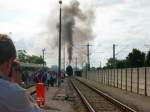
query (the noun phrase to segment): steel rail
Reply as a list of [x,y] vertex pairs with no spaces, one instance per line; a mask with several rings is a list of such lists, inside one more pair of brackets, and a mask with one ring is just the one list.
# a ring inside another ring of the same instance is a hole
[[96,112],[87,100],[81,92],[75,85],[71,79],[70,81],[71,83],[79,95],[81,99],[87,108],[88,108],[89,112]]
[[76,78],[76,80],[77,80],[86,86],[90,88],[94,91],[96,92],[102,96],[110,102],[112,103],[121,109],[126,112],[137,112],[137,111],[126,105],[117,100],[105,93],[101,91],[95,87],[91,86],[91,85],[84,82]]

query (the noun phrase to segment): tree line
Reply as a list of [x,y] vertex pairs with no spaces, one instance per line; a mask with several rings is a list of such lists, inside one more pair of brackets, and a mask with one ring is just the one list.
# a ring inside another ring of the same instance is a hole
[[116,68],[127,68],[142,67],[146,67],[150,66],[150,52],[149,50],[147,54],[146,54],[138,49],[134,48],[128,55],[125,59],[116,59],[114,60],[113,58],[109,58],[106,64],[107,65],[103,67],[106,68],[110,68],[110,69],[115,67]]
[[17,60],[21,62],[28,63],[40,64],[44,64],[42,63],[46,64],[47,63],[43,60],[42,56],[30,55],[24,50],[18,50],[17,53]]

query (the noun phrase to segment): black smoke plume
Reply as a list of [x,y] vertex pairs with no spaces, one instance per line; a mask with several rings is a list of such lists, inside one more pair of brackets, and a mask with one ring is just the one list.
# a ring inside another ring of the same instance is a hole
[[83,43],[88,42],[86,41],[92,40],[94,36],[93,37],[92,27],[95,18],[93,9],[90,9],[85,11],[80,9],[80,3],[76,0],[72,0],[69,5],[62,8],[62,37],[63,43],[67,48],[69,64],[71,63],[73,51],[73,45],[74,43],[78,43],[78,44],[82,42]]

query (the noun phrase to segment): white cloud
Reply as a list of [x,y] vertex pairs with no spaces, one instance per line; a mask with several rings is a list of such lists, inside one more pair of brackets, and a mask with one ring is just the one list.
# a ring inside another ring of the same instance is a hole
[[[103,63],[103,66],[106,61],[107,58],[112,57],[112,45],[113,43],[117,44],[116,50],[117,52],[121,50],[122,48],[122,52],[120,52],[117,56],[117,58],[125,58],[130,51],[134,48],[138,48],[144,51],[146,49],[144,46],[145,43],[150,43],[150,39],[148,38],[150,35],[149,31],[150,27],[149,28],[150,20],[149,22],[150,16],[150,12],[149,14],[150,6],[150,2],[147,0],[122,0],[122,2],[117,2],[117,0],[112,0],[113,4],[109,4],[112,2],[111,1],[107,1],[109,2],[108,5],[106,0],[104,4],[104,0],[99,0],[100,4],[97,8],[97,19],[94,28],[95,34],[96,32],[97,38],[94,40],[97,42],[102,46],[98,48],[98,49],[105,52],[103,54],[99,54]],[[92,61],[94,62],[94,56]]]
[[[112,45],[113,43],[117,44],[116,50],[117,52],[123,49],[117,56],[119,58],[124,58],[133,47],[145,50],[144,44],[150,44],[150,37],[149,39],[150,33],[149,31],[150,27],[150,12],[149,14],[150,6],[150,0],[85,0],[80,0],[81,5],[81,9],[87,10],[90,8],[96,9],[96,18],[95,23],[93,27],[94,33],[96,36],[94,42],[97,45],[102,45],[93,47],[94,50],[95,48],[98,52],[102,51],[105,53],[91,55],[91,62],[97,66],[100,63],[94,60],[99,60],[100,57],[103,65],[105,65],[106,59],[112,56]],[[46,48],[47,56],[47,61],[48,65],[57,64],[57,49],[53,50],[52,45],[53,44],[52,39],[56,39],[58,32],[56,29],[56,24],[58,20],[59,12],[59,7],[58,0],[0,0],[0,32],[12,32],[12,37],[15,42],[17,49],[24,49],[28,50],[28,52],[40,55],[42,51],[41,50],[42,48]],[[62,5],[68,4],[71,0],[64,0]],[[50,34],[46,32],[52,32]]]

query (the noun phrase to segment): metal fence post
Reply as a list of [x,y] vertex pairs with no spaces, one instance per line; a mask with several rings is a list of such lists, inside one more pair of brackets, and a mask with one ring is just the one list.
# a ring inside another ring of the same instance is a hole
[[121,90],[122,88],[122,67],[121,69]]
[[114,82],[114,88],[115,86],[115,68],[114,71],[114,79],[113,84]]
[[137,94],[139,94],[139,68],[137,68]]
[[103,68],[102,70],[102,85],[103,83]]
[[98,79],[98,84],[99,82],[99,70],[97,71]]
[[99,81],[101,84],[101,70],[100,68],[99,75]]
[[108,69],[106,70],[107,74],[107,86],[108,84],[108,80],[109,82],[108,77]]
[[96,69],[96,81],[99,82],[98,71]]
[[129,69],[131,70],[131,93],[132,91],[132,87],[133,75],[132,77],[133,72],[133,68]]
[[100,71],[100,82],[102,85],[102,68]]
[[100,70],[98,70],[98,81],[100,84]]
[[107,84],[106,78],[107,80],[106,75],[106,70],[104,70],[105,79],[104,77],[105,85]]
[[147,67],[145,67],[145,96],[147,96]]
[[106,83],[107,86],[107,78],[108,80],[107,74],[107,70],[105,70],[105,75],[106,73],[105,77],[106,75],[105,79]]
[[107,84],[107,80],[106,82],[107,78],[106,70],[104,71],[105,77],[105,85]]
[[101,68],[101,84],[103,83],[102,80],[103,82],[102,70]]
[[106,70],[103,70],[103,84],[105,84],[105,72],[104,71]]
[[111,71],[111,73],[110,76],[111,74],[110,79],[110,84],[112,87],[112,69],[110,69]]
[[118,87],[118,68],[117,70],[117,89]]
[[105,70],[103,71],[104,77],[104,85],[105,83]]
[[126,88],[125,88],[127,92],[127,68],[125,70],[125,81],[126,79],[125,83],[126,81],[125,86]]
[[107,86],[107,70],[105,70],[105,83]]
[[108,86],[109,84],[109,68],[108,70]]
[[103,85],[104,83],[104,68],[102,72],[103,76]]
[[107,78],[106,69],[105,72],[105,83],[107,86]]
[[98,70],[98,82],[100,82],[100,70]]

